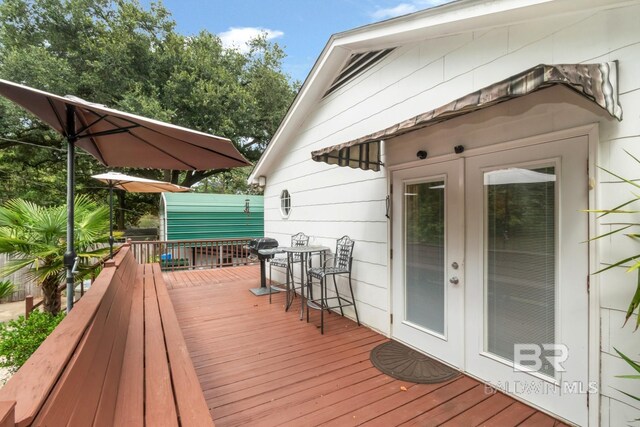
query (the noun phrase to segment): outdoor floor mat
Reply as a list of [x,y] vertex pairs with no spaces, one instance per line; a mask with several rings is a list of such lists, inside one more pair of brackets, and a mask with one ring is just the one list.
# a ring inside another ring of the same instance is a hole
[[371,351],[370,358],[372,364],[382,372],[394,378],[405,381],[416,383],[437,383],[447,381],[461,374],[454,369],[449,367],[434,359],[410,348],[396,341],[390,341],[377,346]]

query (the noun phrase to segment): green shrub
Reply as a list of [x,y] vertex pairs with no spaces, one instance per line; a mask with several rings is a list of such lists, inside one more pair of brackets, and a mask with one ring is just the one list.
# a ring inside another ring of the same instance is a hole
[[8,368],[12,372],[16,372],[37,349],[43,341],[47,338],[64,317],[64,311],[60,312],[57,316],[53,316],[47,313],[36,310],[27,319],[23,316],[5,323],[0,323],[0,367]]
[[149,213],[145,214],[139,219],[137,227],[140,228],[155,228],[159,227],[160,223],[158,216],[153,215]]

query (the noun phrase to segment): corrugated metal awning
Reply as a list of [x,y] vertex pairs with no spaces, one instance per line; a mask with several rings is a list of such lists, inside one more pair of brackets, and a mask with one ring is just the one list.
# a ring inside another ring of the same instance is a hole
[[618,120],[622,120],[622,110],[618,102],[617,79],[617,61],[597,64],[578,64],[546,65],[542,64],[455,100],[443,106],[416,116],[374,133],[346,142],[311,152],[313,160],[343,166],[378,171],[382,165],[380,158],[380,142],[475,111],[526,95],[541,89],[555,85],[564,85],[600,106]]

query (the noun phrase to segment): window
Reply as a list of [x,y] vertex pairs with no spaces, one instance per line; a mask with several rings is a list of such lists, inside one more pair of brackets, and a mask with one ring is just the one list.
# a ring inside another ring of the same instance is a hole
[[[486,290],[487,336],[486,349],[491,353],[513,362],[515,344],[520,343],[544,344],[555,343],[556,317],[557,238],[556,171],[554,166],[533,169],[513,168],[495,170],[484,173],[486,213],[485,237],[486,241]],[[552,377],[556,374],[552,365],[544,365],[540,372]]]
[[281,204],[281,208],[280,208],[282,216],[284,217],[288,217],[290,213],[291,209],[291,197],[289,191],[285,189],[286,190],[282,190],[280,197]]

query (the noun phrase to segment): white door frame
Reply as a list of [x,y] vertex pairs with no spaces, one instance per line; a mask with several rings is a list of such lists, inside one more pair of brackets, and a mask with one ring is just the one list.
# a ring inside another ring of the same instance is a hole
[[[399,170],[438,163],[462,157],[473,156],[502,149],[521,147],[540,144],[551,141],[582,136],[588,136],[588,178],[589,186],[588,199],[589,209],[593,210],[598,208],[600,197],[600,188],[597,184],[600,180],[600,173],[596,166],[598,162],[599,128],[598,122],[581,126],[509,141],[467,150],[460,155],[452,154],[394,165],[387,166],[387,182],[388,194],[392,185],[392,172]],[[588,411],[589,426],[598,426],[601,405],[600,398],[600,327],[600,280],[599,275],[591,275],[590,279],[588,331],[588,382],[596,382],[599,386],[597,392],[590,395]],[[589,269],[590,273],[598,271],[599,245],[594,241],[588,242]],[[600,234],[594,214],[590,214],[588,222],[589,230],[589,239]],[[390,250],[393,241],[392,229],[393,217],[388,223],[388,240]],[[388,263],[388,283],[393,287],[392,276],[392,261],[389,256]],[[392,295],[391,289],[388,295],[388,306],[391,315]],[[464,144],[464,141],[457,141],[452,145]],[[392,334],[389,328],[389,336]]]
[[[406,238],[404,196],[403,192],[406,184],[426,183],[435,180],[445,182],[445,253],[443,285],[445,292],[444,306],[445,322],[444,332],[441,334],[396,316],[391,326],[391,335],[399,341],[423,351],[425,346],[430,348],[429,354],[438,359],[457,368],[464,369],[464,318],[459,315],[464,309],[464,180],[464,159],[454,159],[449,161],[433,165],[427,171],[425,166],[397,171],[393,175],[399,180],[392,196],[393,215],[401,215],[392,225],[398,243],[403,242],[396,249],[393,262],[404,262],[404,239]],[[403,263],[403,269],[394,273],[396,282],[405,283],[406,264]],[[403,290],[402,294],[406,299],[405,286],[394,288],[393,292]],[[455,276],[459,279],[454,285],[449,279]],[[452,265],[454,261],[458,265],[454,269]],[[406,308],[398,310],[406,314]]]

